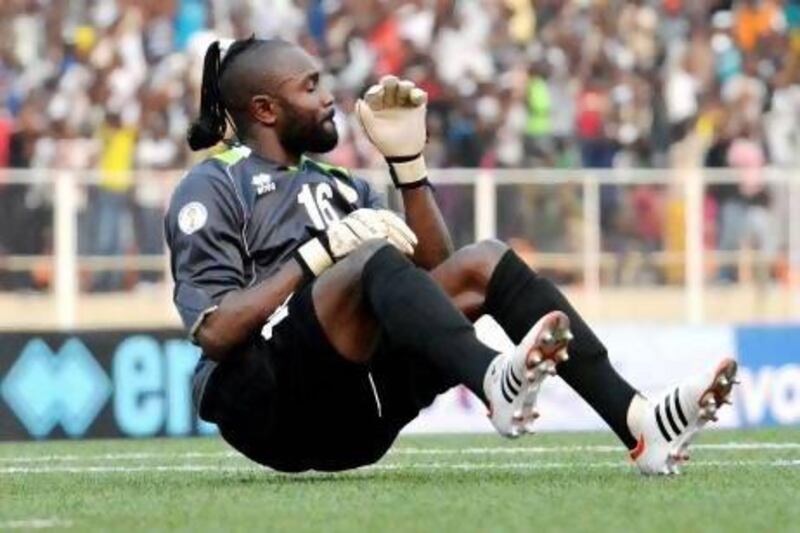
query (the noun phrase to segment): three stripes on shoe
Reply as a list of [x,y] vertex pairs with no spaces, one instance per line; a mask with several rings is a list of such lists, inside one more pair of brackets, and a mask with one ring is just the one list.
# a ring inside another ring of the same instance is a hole
[[522,380],[514,374],[511,363],[504,366],[504,374],[501,385],[501,389],[503,396],[508,403],[513,403],[513,397],[517,395],[522,385]]
[[[688,425],[688,422],[684,414],[681,406],[678,387],[672,394],[667,396],[662,402],[656,405],[655,410],[656,421],[661,434],[668,443],[682,434]],[[664,422],[665,417],[674,435],[670,434]],[[662,418],[662,408],[663,407],[664,415]],[[673,404],[674,406],[674,414],[673,411]]]

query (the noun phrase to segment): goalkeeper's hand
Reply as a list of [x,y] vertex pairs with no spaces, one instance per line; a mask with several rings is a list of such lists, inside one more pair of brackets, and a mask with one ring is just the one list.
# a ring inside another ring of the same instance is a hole
[[416,236],[400,217],[391,211],[363,208],[355,211],[330,226],[325,232],[301,245],[297,250],[295,256],[307,274],[316,277],[335,263],[348,255],[366,241],[376,239],[386,239],[403,253],[409,256],[413,255],[417,240]]
[[427,184],[427,170],[422,152],[427,138],[425,120],[426,114],[427,94],[408,80],[399,80],[394,76],[384,76],[379,83],[368,89],[363,98],[356,101],[356,112],[360,122],[369,139],[384,156],[389,164],[391,175],[396,188],[412,188]]

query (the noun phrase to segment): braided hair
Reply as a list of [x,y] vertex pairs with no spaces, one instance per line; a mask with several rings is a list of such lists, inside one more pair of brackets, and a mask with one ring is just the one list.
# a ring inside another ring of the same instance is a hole
[[251,37],[247,39],[234,41],[227,50],[223,57],[220,41],[214,41],[207,49],[204,60],[201,90],[200,113],[196,120],[190,125],[187,135],[187,141],[191,149],[195,151],[212,147],[224,139],[228,123],[235,133],[238,129],[230,117],[226,107],[224,97],[220,89],[220,81],[227,67],[239,56],[245,51],[257,45],[270,42]]

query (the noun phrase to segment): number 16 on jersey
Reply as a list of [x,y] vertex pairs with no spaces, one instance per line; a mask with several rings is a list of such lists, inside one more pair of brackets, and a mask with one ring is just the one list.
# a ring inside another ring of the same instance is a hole
[[320,230],[324,230],[330,225],[339,220],[339,216],[331,204],[331,200],[334,194],[331,186],[326,183],[320,183],[313,186],[309,184],[304,184],[297,198],[299,204],[305,207],[309,217],[316,228]]

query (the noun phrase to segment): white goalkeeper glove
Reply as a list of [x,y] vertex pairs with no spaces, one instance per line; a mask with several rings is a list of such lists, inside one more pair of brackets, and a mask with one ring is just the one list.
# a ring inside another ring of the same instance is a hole
[[322,234],[306,242],[298,248],[295,256],[306,273],[315,278],[335,263],[348,255],[366,241],[374,239],[386,239],[403,253],[412,256],[417,242],[417,237],[399,216],[390,211],[364,208],[355,211],[333,224]]
[[384,209],[376,211],[385,225],[386,233],[386,237],[390,243],[407,256],[413,256],[418,240],[415,234],[402,218],[392,211]]
[[423,150],[427,137],[425,121],[426,114],[427,94],[408,80],[399,80],[394,76],[384,76],[379,83],[368,89],[363,98],[356,102],[356,112],[360,122],[369,139],[384,156],[389,164],[391,177],[397,188],[413,188],[428,184],[427,171],[423,155]]

